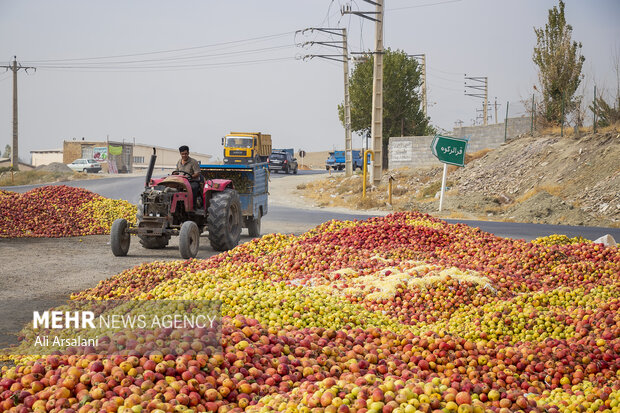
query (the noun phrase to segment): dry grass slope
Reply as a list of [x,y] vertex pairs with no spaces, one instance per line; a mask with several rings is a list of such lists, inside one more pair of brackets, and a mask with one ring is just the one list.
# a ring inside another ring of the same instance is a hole
[[[565,128],[564,137],[560,137],[560,129],[553,129],[545,136],[521,136],[494,150],[487,149],[467,155],[465,168],[450,166],[443,212],[438,214],[438,200],[436,196],[441,186],[441,167],[429,169],[413,169],[403,168],[386,171],[380,185],[369,186],[367,196],[362,197],[362,180],[360,171],[348,178],[338,174],[306,184],[302,191],[305,198],[313,200],[317,206],[332,207],[347,207],[357,209],[417,210],[445,218],[485,219],[556,224],[620,227],[620,125],[602,129],[597,135],[584,130],[576,137],[572,128]],[[389,201],[387,178],[390,174],[394,178],[391,205]]]

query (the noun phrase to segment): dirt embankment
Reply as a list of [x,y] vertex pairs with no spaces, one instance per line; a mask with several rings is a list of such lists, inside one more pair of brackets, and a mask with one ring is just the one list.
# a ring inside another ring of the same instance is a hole
[[[442,168],[389,170],[384,176],[380,185],[370,187],[367,198],[362,197],[362,178],[358,174],[347,179],[341,174],[300,186],[299,190],[305,198],[311,198],[317,206],[365,209],[406,210],[415,209],[441,217],[498,220],[554,224],[620,227],[620,133],[616,130],[607,133],[586,135],[580,138],[552,136],[533,137],[523,136],[515,139],[495,150],[472,154],[473,158],[464,168],[450,167],[442,213],[438,212],[438,194],[440,190]],[[389,175],[394,177],[391,205],[388,198],[387,183]]]

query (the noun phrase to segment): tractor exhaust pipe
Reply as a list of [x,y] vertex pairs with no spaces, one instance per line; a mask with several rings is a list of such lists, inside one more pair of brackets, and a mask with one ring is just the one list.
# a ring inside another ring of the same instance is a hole
[[149,166],[147,172],[145,184],[145,187],[148,187],[152,176],[155,165],[156,157],[157,159],[156,152],[156,148],[153,148],[153,153],[151,156]]

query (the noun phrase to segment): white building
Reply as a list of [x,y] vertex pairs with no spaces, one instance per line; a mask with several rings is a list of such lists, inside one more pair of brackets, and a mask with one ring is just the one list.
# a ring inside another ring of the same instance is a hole
[[[153,148],[155,148],[157,157],[155,165],[155,169],[172,169],[176,168],[176,163],[181,158],[177,147],[173,149],[136,143],[133,148],[133,167],[135,170],[142,169],[147,169],[149,165],[151,155],[153,154]],[[193,152],[190,145],[190,156],[198,161],[199,164],[209,163],[209,161],[212,157],[211,155]]]
[[30,151],[31,155],[31,161],[33,166],[36,167],[43,165],[47,165],[51,163],[56,162],[63,163],[63,149],[52,149],[50,150],[46,150]]

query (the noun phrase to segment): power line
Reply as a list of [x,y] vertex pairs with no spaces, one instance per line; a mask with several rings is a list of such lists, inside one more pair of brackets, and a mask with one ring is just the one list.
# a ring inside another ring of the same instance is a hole
[[447,74],[454,75],[462,76],[464,74],[461,72],[453,72],[441,70],[436,68],[437,67],[429,66],[429,68],[441,73]]
[[430,75],[431,77],[443,80],[449,82],[457,83],[462,84],[462,80],[455,80],[442,77],[431,72]]
[[153,71],[166,71],[189,70],[193,70],[220,67],[228,67],[248,65],[271,62],[282,61],[295,61],[295,57],[279,57],[281,58],[260,59],[231,62],[209,63],[205,63],[186,65],[154,66],[108,67],[93,67],[71,66],[59,66],[43,67],[43,69],[53,71],[61,71],[66,70],[88,72],[130,72]]
[[283,33],[275,34],[240,40],[197,46],[174,49],[126,54],[106,56],[80,58],[58,59],[48,59],[28,61],[28,63],[35,64],[54,62],[66,62],[75,61],[96,60],[100,60],[116,58],[131,57],[143,56],[157,54],[173,53],[191,50],[222,46],[228,46],[232,44],[241,43],[253,42],[268,39],[280,37],[293,34],[295,32],[285,32]]
[[[73,67],[82,67],[86,68],[91,67],[104,67],[110,65],[127,65],[139,63],[155,63],[196,60],[208,58],[214,58],[227,56],[248,54],[265,52],[265,51],[291,48],[295,45],[281,45],[271,47],[247,50],[214,54],[206,54],[181,57],[174,57],[155,59],[147,59],[137,60],[119,61],[97,62],[90,62],[76,63],[70,66]],[[42,64],[38,67],[44,68],[67,67],[59,64]]]
[[461,93],[461,89],[458,89],[450,88],[442,86],[429,82],[429,84],[432,88],[436,88],[443,89],[449,91],[455,92],[460,94]]
[[406,6],[395,8],[386,9],[386,11],[393,11],[400,10],[417,8],[433,6],[446,4],[451,3],[461,2],[463,0],[447,0],[439,2],[425,4],[410,6]]

